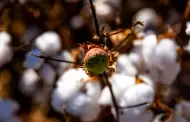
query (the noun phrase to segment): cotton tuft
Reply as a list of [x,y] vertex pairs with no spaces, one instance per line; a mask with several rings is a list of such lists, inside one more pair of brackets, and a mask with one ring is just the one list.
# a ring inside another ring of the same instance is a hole
[[61,39],[59,35],[55,32],[51,31],[46,31],[48,32],[45,32],[36,38],[35,43],[36,47],[40,49],[42,53],[47,54],[45,55],[51,56],[56,54],[60,51],[62,46],[61,45]]

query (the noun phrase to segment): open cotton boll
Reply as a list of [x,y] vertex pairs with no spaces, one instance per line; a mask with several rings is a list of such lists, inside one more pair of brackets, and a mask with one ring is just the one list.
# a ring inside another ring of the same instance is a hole
[[52,85],[55,79],[56,75],[56,73],[54,69],[51,65],[47,64],[44,64],[40,71],[40,75],[43,80],[44,80],[45,84],[47,84]]
[[11,61],[13,57],[13,53],[12,49],[9,45],[1,44],[0,45],[0,68],[4,65],[10,62],[11,62]]
[[138,29],[140,31],[148,27],[149,26],[156,25],[156,21],[154,20],[157,20],[157,15],[155,11],[153,9],[149,8],[145,8],[141,9],[134,15],[133,19],[133,23],[135,23],[137,21],[143,21],[144,22],[144,26],[138,26],[134,29]]
[[[114,93],[114,95],[117,101],[118,99],[118,102],[120,98],[124,92],[126,90],[133,85],[135,85],[135,81],[136,81],[135,77],[132,77],[121,74],[113,74],[111,78],[110,77],[110,81],[112,85],[112,89]],[[112,100],[110,91],[108,87],[106,86],[102,91],[100,98],[98,102],[99,104],[104,106],[109,105],[113,104],[112,103]]]
[[124,94],[122,95],[118,105],[122,107],[134,105],[136,105],[140,104],[145,103],[147,102],[148,104],[137,107],[125,109],[121,110],[129,116],[127,117],[139,115],[145,111],[149,105],[151,105],[154,99],[154,93],[155,95],[154,89],[150,86],[146,84],[142,83],[140,84],[139,84],[132,86],[124,92]]
[[7,32],[3,31],[4,32],[0,32],[0,45],[5,44],[7,45],[11,43],[12,39],[11,35]]
[[79,92],[82,87],[83,87],[84,83],[83,81],[88,80],[88,77],[85,72],[81,69],[76,69],[72,68],[74,69],[69,69],[68,71],[64,72],[62,76],[58,79],[56,86],[57,86],[53,92],[52,96],[52,100],[51,103],[54,109],[60,112],[63,112],[64,105],[68,103],[69,100]]
[[142,41],[140,40],[136,40],[134,44],[134,47],[133,48],[128,55],[129,59],[134,66],[135,66],[138,71],[139,72],[146,70],[145,69],[145,68],[142,52]]
[[187,119],[189,119],[190,121],[190,101],[183,100],[181,103],[183,116]]
[[188,122],[184,117],[177,115],[175,115],[174,118],[173,122]]
[[64,109],[68,110],[66,111],[73,114],[71,115],[78,116],[84,121],[92,121],[96,119],[97,118],[100,111],[100,109],[96,101],[95,101],[88,96],[84,95],[86,94],[79,93],[77,94],[73,97],[72,97],[71,101],[70,99],[66,108]]
[[144,61],[145,64],[148,69],[150,69],[154,68],[154,59],[155,49],[157,45],[157,40],[158,42],[156,35],[154,34],[150,35],[149,35],[144,38],[142,44],[142,53]]
[[[186,119],[179,115],[174,115],[173,121],[171,122],[188,122]],[[160,122],[165,120],[163,120],[164,114],[160,114],[156,115],[156,116],[153,120],[152,122]]]
[[127,113],[123,112],[125,113],[120,114],[120,121],[118,122],[151,122],[151,121],[153,117],[153,113],[151,112],[146,112],[145,110],[145,112],[139,115],[135,116],[128,116]]
[[171,84],[175,79],[177,75],[181,69],[180,62],[177,62],[177,45],[176,45],[174,40],[168,39],[161,39],[155,50],[155,65],[158,70],[159,70],[160,76],[160,82],[162,82],[164,84]]
[[35,70],[28,68],[30,69],[27,69],[24,71],[22,76],[19,82],[19,90],[25,95],[30,96],[34,94],[37,87],[37,84],[40,79],[38,75],[35,71]]
[[114,16],[115,12],[114,12],[112,7],[108,4],[101,2],[98,1],[97,3],[95,0],[94,4],[96,7],[96,13],[98,17],[100,23],[102,24],[106,22],[107,21],[109,21],[114,19]]
[[46,31],[48,32],[45,32],[36,38],[35,43],[36,47],[38,48],[44,53],[49,56],[55,55],[56,54],[60,51],[62,46],[61,43],[61,39],[59,35],[55,32],[51,31]]
[[10,99],[0,99],[0,120],[3,120],[11,116],[16,112],[18,111],[19,107],[19,105],[14,101]]
[[138,76],[142,81],[143,79],[143,82],[153,87],[154,88],[156,88],[156,86],[159,76],[158,72],[156,70],[152,70],[148,73],[140,74]]
[[117,60],[117,64],[116,71],[118,73],[124,74],[130,76],[135,76],[137,73],[138,72],[135,66],[134,66],[129,58],[129,56],[125,54],[121,54],[121,56],[120,54]]
[[95,101],[96,101],[100,98],[101,92],[101,87],[100,82],[96,81],[91,81],[90,83],[90,81],[85,84],[86,93],[85,94]]
[[72,17],[70,21],[71,27],[75,29],[77,29],[81,28],[84,24],[85,23],[82,17],[83,16],[78,15],[73,17]]
[[189,20],[186,24],[186,31],[185,29],[186,34],[190,36],[190,22]]
[[108,106],[112,104],[111,94],[109,89],[107,85],[106,88],[105,86],[101,93],[100,100],[99,98],[98,104],[102,106]]
[[184,46],[184,50],[188,52],[190,52],[190,40],[189,40],[187,45]]

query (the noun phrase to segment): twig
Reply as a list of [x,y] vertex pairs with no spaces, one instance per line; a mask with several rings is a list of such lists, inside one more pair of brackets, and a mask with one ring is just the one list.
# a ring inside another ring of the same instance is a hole
[[119,118],[120,120],[119,115],[119,108],[118,108],[116,99],[113,92],[112,87],[108,80],[108,78],[106,72],[103,73],[103,74],[105,78],[105,82],[109,89],[110,90],[113,103],[114,107],[116,111],[116,121],[119,122]]
[[120,106],[116,106],[120,109],[126,109],[138,107],[149,104],[148,102],[143,102],[145,103],[139,103],[141,104],[127,106],[124,107]]
[[[126,30],[128,29],[123,29],[119,30],[119,31],[108,34],[105,36],[111,36],[125,31]],[[129,28],[132,28],[138,25],[144,26],[143,22],[139,21],[138,21]]]
[[116,51],[118,51],[121,46],[124,42],[128,41],[130,36],[132,36],[131,32],[130,34],[127,35],[122,42],[121,42],[115,47],[111,49],[111,52]]
[[96,15],[96,11],[94,6],[92,0],[88,0],[89,2],[90,8],[92,13],[92,17],[94,22],[95,27],[97,36],[99,37],[101,44],[104,44],[104,42],[99,29],[99,25],[98,20]]
[[51,60],[54,61],[67,63],[76,64],[82,65],[82,63],[80,62],[75,62],[63,60],[57,59],[52,58],[40,55],[36,55],[31,52],[30,54],[38,58],[42,58],[47,60]]

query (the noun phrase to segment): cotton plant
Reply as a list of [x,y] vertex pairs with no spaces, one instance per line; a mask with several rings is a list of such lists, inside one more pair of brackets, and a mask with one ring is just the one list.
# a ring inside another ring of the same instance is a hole
[[[145,111],[141,114],[137,115],[133,115],[129,116],[128,113],[123,112],[121,113],[120,114],[120,118],[121,118],[119,122],[127,122],[125,121],[134,122],[151,122],[153,118],[153,113],[149,111]],[[115,111],[111,110],[113,111],[112,114],[113,112],[115,116]]]
[[71,68],[63,73],[61,77],[58,80],[55,88],[52,94],[52,99],[51,104],[55,110],[63,114],[66,112],[70,113],[71,115],[79,117],[81,120],[86,121],[92,121],[97,119],[99,115],[100,111],[100,107],[98,105],[98,100],[100,96],[101,90],[101,86],[99,82],[95,80],[89,79],[88,75],[81,69],[79,69]]
[[48,56],[53,56],[57,54],[61,49],[62,47],[61,43],[61,39],[59,35],[56,32],[52,31],[49,31],[45,32],[38,36],[35,40],[35,45],[39,50],[40,48],[40,51]]
[[0,45],[4,44],[8,45],[12,42],[12,38],[10,34],[8,33],[9,32],[4,31],[0,32]]
[[19,86],[18,86],[21,93],[27,96],[31,96],[35,95],[37,87],[38,81],[39,83],[40,78],[36,71],[33,69],[29,68],[25,70],[22,75],[19,82]]
[[11,36],[6,32],[1,32],[0,35],[0,68],[6,64],[11,62],[12,59],[14,54],[13,53],[12,46],[11,48],[10,44],[12,40]]
[[143,58],[145,65],[148,70],[151,70],[155,68],[154,64],[155,60],[154,62],[155,57],[154,59],[155,54],[155,50],[157,46],[158,40],[157,41],[157,36],[154,34],[153,34],[146,36],[142,41],[142,52]]
[[190,108],[189,110],[190,106],[190,102],[186,100],[184,100],[180,101],[178,104],[177,103],[175,107],[176,113],[179,117],[180,116],[184,117],[186,120],[190,121]]
[[186,24],[186,30],[185,31],[188,36],[190,36],[190,22],[189,20]]
[[133,47],[129,53],[129,55],[128,53],[129,59],[134,66],[135,66],[138,71],[139,72],[137,73],[142,72],[146,70],[145,67],[146,69],[145,65],[142,51],[143,46],[142,42],[144,41],[141,40],[134,40]]
[[118,56],[117,63],[116,72],[119,73],[124,74],[130,76],[135,76],[138,72],[137,68],[134,66],[129,58],[130,57],[126,54],[121,54]]
[[154,20],[157,20],[158,17],[157,14],[154,9],[150,8],[142,8],[144,9],[140,9],[133,17],[133,22],[135,22],[141,20],[144,22],[144,26],[140,26],[136,27],[136,30],[141,31],[143,31],[148,28],[152,26],[156,26],[157,22]]
[[[120,98],[126,89],[133,85],[135,85],[135,79],[136,81],[135,77],[131,77],[124,74],[116,73],[114,73],[110,78],[109,80],[112,85],[113,92],[116,99],[117,100],[119,101]],[[107,86],[102,90],[101,95],[99,100],[99,104],[102,106],[108,106],[113,105],[110,91],[108,86]]]
[[[153,87],[152,86],[145,83],[141,83],[137,84],[137,78],[121,74],[114,74],[110,79],[110,83],[111,83],[114,94],[115,97],[117,101],[117,105],[120,107],[134,106],[140,104],[144,103],[148,103],[141,106],[134,107],[130,108],[127,108],[119,109],[120,122],[128,121],[128,119],[132,121],[135,121],[135,117],[142,116],[140,115],[146,111],[147,111],[147,107],[149,106],[153,103],[154,97],[155,92]],[[99,100],[99,105],[102,106],[111,106],[112,108],[112,113],[116,118],[116,112],[112,102],[111,95],[110,91],[109,91],[108,87],[105,87],[102,91],[101,96]],[[152,117],[151,115],[149,119],[153,118]]]
[[161,40],[160,40],[158,45],[156,46],[155,53],[155,65],[159,72],[160,78],[159,76],[159,81],[164,84],[169,85],[173,83],[173,82],[176,78],[181,69],[180,62],[181,61],[177,61],[178,57],[178,55],[177,51],[178,47],[174,40],[170,39],[163,39]]
[[187,45],[184,46],[183,50],[188,51],[186,52],[190,52],[190,40],[189,40]]
[[19,109],[19,107],[18,103],[13,100],[9,99],[0,99],[0,111],[1,109],[0,114],[0,121],[5,122],[21,122],[20,118],[16,115],[16,113]]
[[113,7],[111,5],[107,4],[102,1],[95,1],[94,4],[96,7],[96,13],[101,24],[107,23],[106,22],[114,19],[114,12],[115,14]]
[[83,17],[78,15],[73,17],[72,17],[70,21],[70,24],[72,28],[77,29],[78,29],[84,26],[85,22],[86,21],[82,18]]

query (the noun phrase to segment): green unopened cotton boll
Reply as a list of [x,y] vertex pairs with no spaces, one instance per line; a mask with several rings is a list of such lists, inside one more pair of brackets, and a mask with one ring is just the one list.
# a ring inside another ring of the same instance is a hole
[[104,49],[100,48],[93,48],[89,50],[85,55],[84,61],[85,65],[85,68],[91,73],[95,75],[101,74],[102,73],[108,68],[109,62],[109,58],[108,54]]

